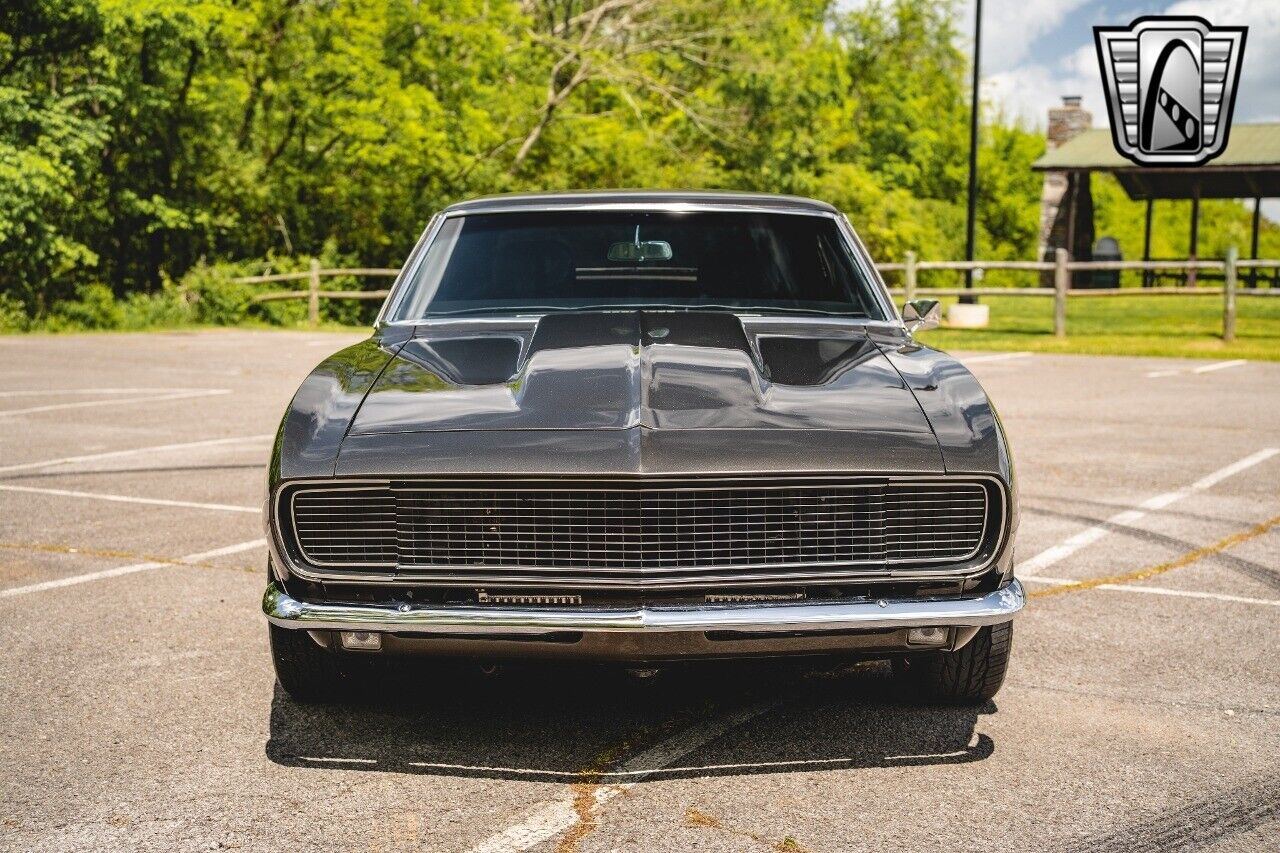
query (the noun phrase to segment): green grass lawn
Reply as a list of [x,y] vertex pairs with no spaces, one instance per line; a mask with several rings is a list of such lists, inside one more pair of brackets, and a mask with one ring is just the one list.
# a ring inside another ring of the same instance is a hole
[[[983,297],[982,302],[991,306],[991,327],[984,329],[949,329],[945,327],[921,333],[920,340],[945,350],[1021,350],[1062,353],[1209,358],[1243,358],[1259,360],[1280,360],[1280,297],[1238,297],[1236,341],[1229,345],[1221,341],[1222,296],[1156,296],[1068,298],[1066,338],[1054,338],[1052,297]],[[929,290],[921,288],[918,296],[927,297]],[[954,298],[943,298],[944,309]]]

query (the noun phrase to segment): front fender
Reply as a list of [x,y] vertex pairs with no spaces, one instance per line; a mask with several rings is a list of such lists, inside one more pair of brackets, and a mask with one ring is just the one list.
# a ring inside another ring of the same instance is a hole
[[1004,430],[995,407],[974,375],[952,356],[917,343],[909,338],[884,335],[873,338],[915,396],[938,441],[947,473],[980,473],[994,475],[1007,485],[1010,503],[1009,528],[1002,555],[997,562],[1005,576],[1012,576],[1012,547],[1019,521],[1018,486],[1013,459]]
[[307,376],[290,402],[277,432],[268,477],[269,495],[282,480],[334,476],[339,450],[352,421],[367,393],[402,343],[385,343],[375,337],[330,355]]

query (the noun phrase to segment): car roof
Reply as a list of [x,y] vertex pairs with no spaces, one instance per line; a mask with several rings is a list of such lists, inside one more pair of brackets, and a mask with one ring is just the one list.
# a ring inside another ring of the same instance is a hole
[[674,208],[683,207],[742,209],[747,208],[792,213],[810,213],[831,214],[839,212],[827,203],[803,197],[762,193],[723,191],[614,190],[507,194],[492,195],[455,203],[444,210],[445,214],[511,212],[553,209],[564,210],[597,208],[656,207],[670,206]]

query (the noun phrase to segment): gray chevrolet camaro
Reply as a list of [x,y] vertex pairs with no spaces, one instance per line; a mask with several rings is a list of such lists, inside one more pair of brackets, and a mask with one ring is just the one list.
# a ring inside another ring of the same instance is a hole
[[1013,466],[1000,421],[980,385],[958,361],[913,340],[912,331],[937,322],[936,302],[910,302],[900,316],[848,220],[827,204],[794,197],[728,193],[608,192],[491,197],[454,205],[433,218],[397,280],[369,339],[326,358],[304,381],[282,419],[270,466],[266,517],[271,553],[265,608],[278,680],[298,700],[328,700],[365,676],[383,656],[426,655],[497,659],[568,658],[650,663],[704,658],[814,654],[890,659],[903,686],[924,700],[983,701],[997,692],[1008,666],[1013,618],[1025,602],[1011,559],[1018,516]]

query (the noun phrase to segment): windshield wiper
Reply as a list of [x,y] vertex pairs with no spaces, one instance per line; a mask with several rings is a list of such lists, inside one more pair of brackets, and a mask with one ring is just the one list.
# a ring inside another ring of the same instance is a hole
[[862,312],[842,312],[813,308],[805,308],[785,306],[765,306],[709,304],[680,305],[652,304],[633,306],[638,310],[665,310],[678,311],[723,310],[739,313],[767,313],[812,314],[837,317],[864,318],[866,314]]
[[552,306],[546,305],[479,307],[429,313],[425,318],[482,314],[522,314],[545,313],[566,313],[600,311],[631,311],[640,310],[650,306],[643,306],[611,303],[577,306]]
[[513,307],[481,307],[429,312],[419,319],[430,319],[444,317],[493,314],[497,315],[546,313],[560,309],[550,306],[515,306]]

